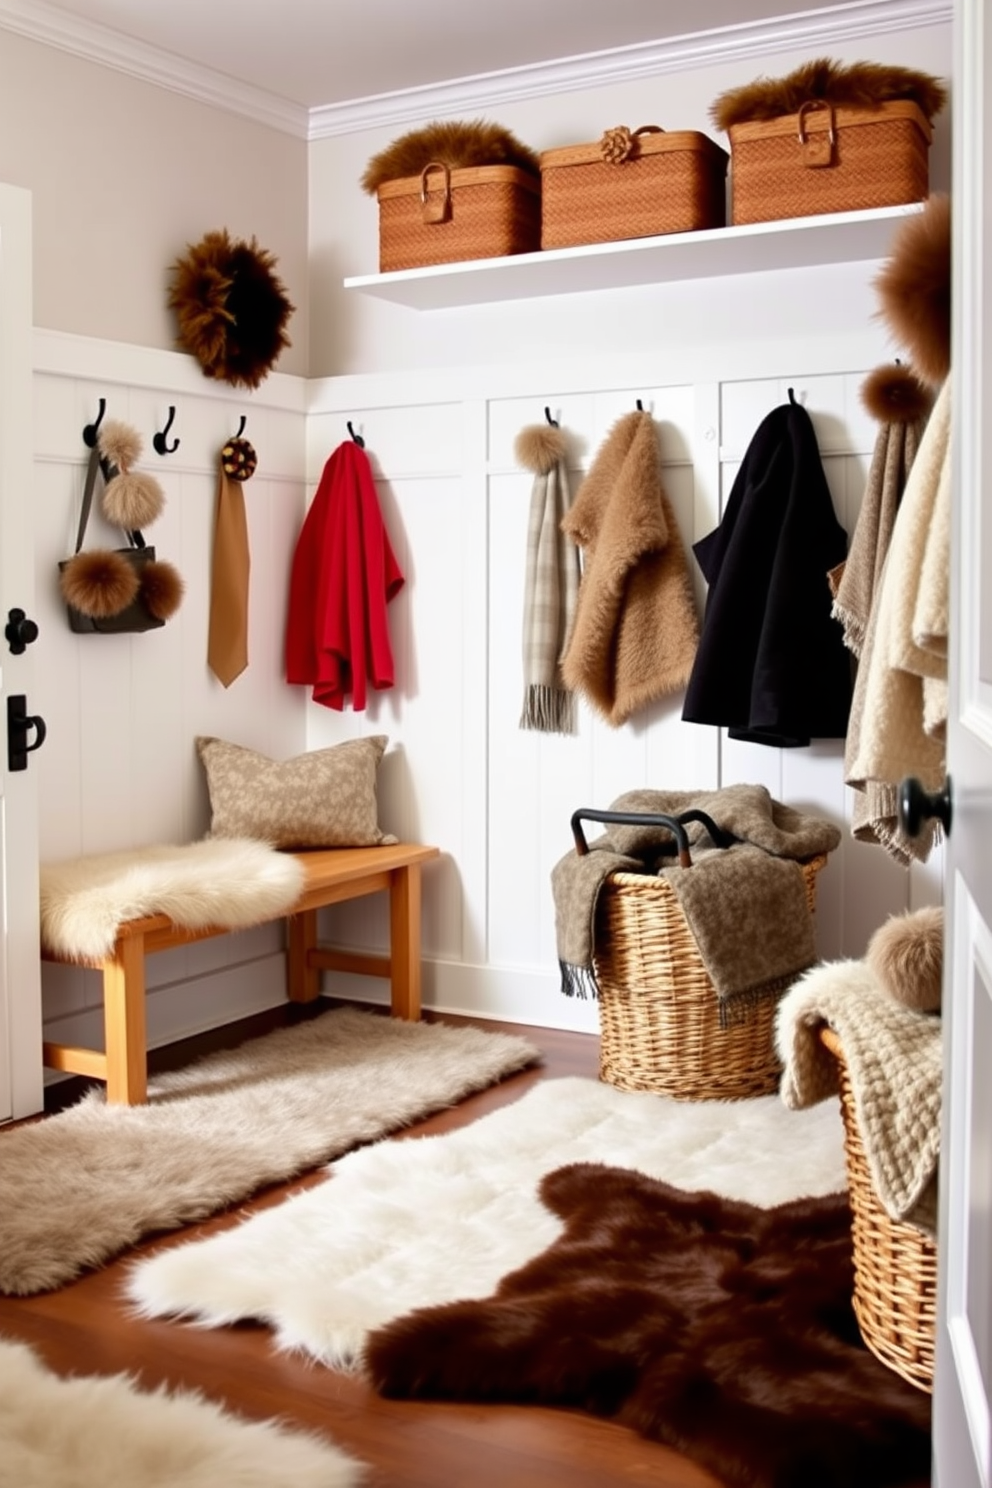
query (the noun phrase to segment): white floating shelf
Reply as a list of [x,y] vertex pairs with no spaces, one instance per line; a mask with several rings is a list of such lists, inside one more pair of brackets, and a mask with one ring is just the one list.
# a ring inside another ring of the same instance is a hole
[[893,233],[900,221],[922,210],[922,203],[775,221],[462,262],[345,279],[343,287],[423,311],[545,296],[883,258],[888,254]]

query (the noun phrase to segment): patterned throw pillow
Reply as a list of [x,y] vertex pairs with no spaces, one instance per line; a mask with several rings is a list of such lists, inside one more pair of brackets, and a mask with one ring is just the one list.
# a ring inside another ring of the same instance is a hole
[[397,842],[397,837],[381,832],[377,822],[376,771],[387,743],[387,736],[375,735],[306,753],[280,763],[252,750],[209,736],[196,737],[196,747],[206,773],[212,816],[211,837],[247,837],[263,840],[278,848],[296,849],[374,845]]

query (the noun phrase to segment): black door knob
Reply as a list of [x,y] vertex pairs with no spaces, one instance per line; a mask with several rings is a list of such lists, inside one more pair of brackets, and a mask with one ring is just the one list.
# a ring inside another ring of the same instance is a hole
[[37,623],[27,617],[23,609],[14,608],[9,611],[4,633],[12,654],[18,655],[23,653],[28,645],[38,638],[38,628]]
[[906,777],[900,784],[898,794],[898,814],[901,827],[910,839],[918,836],[925,821],[935,818],[939,821],[946,836],[950,833],[952,817],[952,794],[951,781],[948,775],[940,792],[928,792],[916,777]]

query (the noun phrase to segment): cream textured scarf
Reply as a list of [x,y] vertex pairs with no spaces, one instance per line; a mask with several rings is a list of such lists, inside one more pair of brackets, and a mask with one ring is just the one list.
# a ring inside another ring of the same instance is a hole
[[526,557],[523,634],[524,699],[519,727],[546,732],[574,733],[575,729],[575,698],[561,677],[561,659],[574,621],[580,578],[579,550],[561,528],[570,503],[565,439],[556,424],[526,426],[517,437],[514,450],[519,463],[534,474],[530,505]]
[[[862,657],[856,692],[857,736],[849,742],[845,773],[849,785],[864,791],[872,781],[895,790],[903,776],[917,776],[928,790],[939,789],[945,776],[944,738],[947,704],[947,648],[949,611],[950,492],[951,482],[950,433],[951,423],[950,378],[938,396],[912,468],[892,531],[892,537],[870,622],[867,650]],[[932,833],[913,843],[884,821],[874,824],[874,836],[903,862],[910,855],[924,860],[932,843]]]
[[581,692],[614,728],[662,696],[686,687],[699,642],[699,624],[689,567],[673,508],[661,481],[657,429],[649,412],[638,410],[622,417],[614,424],[581,487],[563,526],[584,551],[583,571],[574,629],[561,667],[565,684]]

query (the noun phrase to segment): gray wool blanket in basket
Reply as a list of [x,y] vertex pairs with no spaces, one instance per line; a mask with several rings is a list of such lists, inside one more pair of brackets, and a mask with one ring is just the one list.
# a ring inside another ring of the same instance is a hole
[[[671,886],[713,985],[723,1024],[737,1020],[757,998],[782,993],[816,960],[814,929],[801,864],[838,846],[841,831],[826,820],[806,815],[773,799],[763,786],[737,785],[707,792],[636,790],[623,794],[611,804],[610,811],[672,815],[699,809],[737,840],[727,848],[714,847],[702,822],[686,824],[693,866],[661,866],[659,875]],[[596,942],[596,909],[601,889],[616,872],[654,873],[662,851],[672,846],[672,834],[664,827],[611,824],[603,835],[590,843],[587,855],[570,852],[557,862],[551,874],[562,990],[567,995],[597,995],[595,961],[609,950]]]

